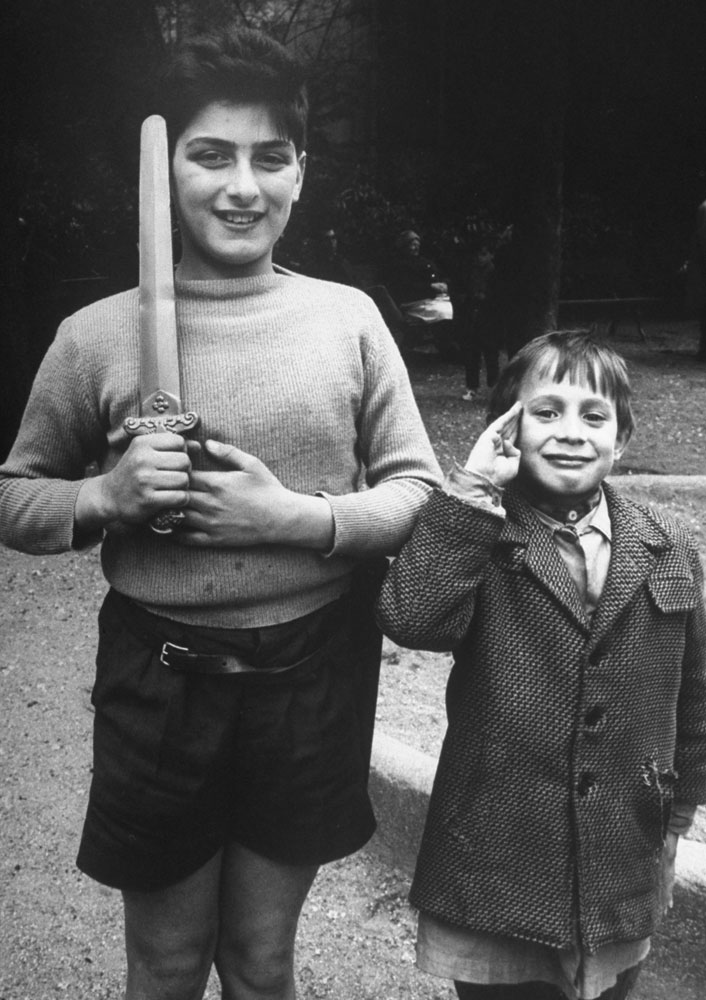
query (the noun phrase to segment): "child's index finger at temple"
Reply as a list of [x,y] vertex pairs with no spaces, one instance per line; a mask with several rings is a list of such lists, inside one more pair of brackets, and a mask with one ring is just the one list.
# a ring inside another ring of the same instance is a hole
[[515,433],[518,426],[522,408],[522,404],[517,400],[512,407],[489,425],[489,428],[503,437],[507,437]]

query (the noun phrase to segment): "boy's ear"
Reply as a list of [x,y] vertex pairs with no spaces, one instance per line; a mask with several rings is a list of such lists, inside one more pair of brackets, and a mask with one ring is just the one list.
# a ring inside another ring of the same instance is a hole
[[631,434],[628,430],[627,432],[620,432],[617,436],[613,451],[614,459],[616,462],[621,458],[629,442]]
[[301,193],[306,165],[306,152],[302,152],[297,159],[298,175],[293,197],[293,202],[298,201]]

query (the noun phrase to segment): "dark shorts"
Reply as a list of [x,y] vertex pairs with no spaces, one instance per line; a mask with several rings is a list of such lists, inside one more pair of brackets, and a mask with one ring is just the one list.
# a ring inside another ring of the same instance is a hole
[[[197,870],[230,840],[279,862],[305,865],[325,863],[357,851],[373,834],[375,822],[367,790],[381,641],[367,610],[363,616],[350,595],[294,622],[259,629],[229,630],[191,627],[153,615],[111,590],[100,612],[96,679],[92,698],[95,709],[93,781],[77,863],[79,868],[99,882],[122,889],[148,890],[173,884]],[[164,641],[206,653],[234,653],[261,668],[258,672],[225,676],[174,670],[159,661]],[[299,663],[292,671],[268,674],[266,669]]]

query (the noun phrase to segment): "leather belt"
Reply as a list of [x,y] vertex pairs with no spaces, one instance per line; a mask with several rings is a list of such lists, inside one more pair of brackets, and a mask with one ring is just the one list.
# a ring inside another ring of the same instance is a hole
[[220,675],[257,674],[264,678],[293,671],[303,666],[320,654],[328,643],[296,662],[282,667],[257,667],[235,654],[202,654],[170,642],[165,642],[161,648],[160,661],[163,665],[180,672],[190,672],[202,674]]

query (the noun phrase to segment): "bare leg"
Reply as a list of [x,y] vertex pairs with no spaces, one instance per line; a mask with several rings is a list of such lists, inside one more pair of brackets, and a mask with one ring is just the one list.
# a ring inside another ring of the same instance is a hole
[[222,868],[220,932],[215,961],[222,985],[222,1000],[294,1000],[294,944],[300,912],[317,871],[317,867],[288,865],[269,860],[239,845],[231,844],[225,849]]
[[201,1000],[207,983],[215,951],[218,929],[218,899],[222,857],[220,853],[186,880],[166,888],[148,892],[123,892],[128,970],[125,1000]]
[[638,963],[637,965],[626,970],[619,975],[615,986],[610,989],[605,991],[600,995],[599,1000],[626,1000],[638,978],[642,963]]

